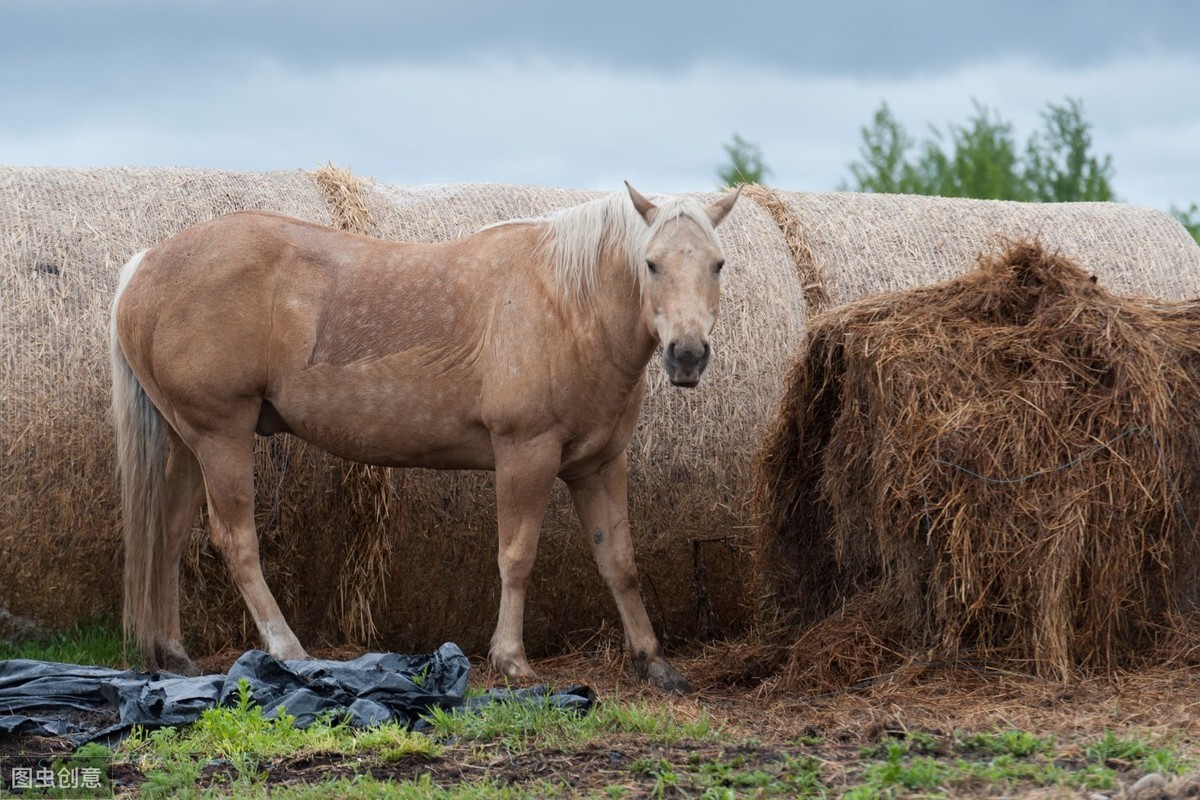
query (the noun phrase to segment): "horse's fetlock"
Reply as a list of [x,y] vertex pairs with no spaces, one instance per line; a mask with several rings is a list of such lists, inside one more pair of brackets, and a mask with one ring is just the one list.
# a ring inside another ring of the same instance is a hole
[[640,679],[644,680],[648,679],[651,663],[659,657],[657,653],[653,653],[643,650],[631,650],[630,659],[636,674]]

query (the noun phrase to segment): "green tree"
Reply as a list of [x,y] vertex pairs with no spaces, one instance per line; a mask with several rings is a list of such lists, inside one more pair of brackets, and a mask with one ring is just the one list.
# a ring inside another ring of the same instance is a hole
[[764,163],[762,151],[759,146],[744,139],[735,132],[732,142],[723,146],[729,159],[727,164],[718,168],[717,174],[721,182],[721,188],[746,183],[763,183],[765,178],[771,171]]
[[1069,98],[1066,105],[1051,105],[1043,114],[1044,131],[1033,134],[1027,147],[1024,169],[1024,180],[1034,198],[1045,202],[1110,201],[1115,199],[1110,182],[1113,174],[1112,159],[1110,155],[1098,158],[1091,154],[1092,142],[1089,123],[1084,119],[1081,101]]
[[875,114],[872,126],[862,128],[861,160],[849,165],[853,183],[843,187],[855,190],[1030,201],[1114,200],[1110,181],[1113,172],[1111,156],[1093,156],[1090,129],[1079,100],[1068,100],[1065,105],[1050,104],[1043,116],[1043,129],[1030,136],[1022,153],[1011,126],[998,113],[976,102],[974,115],[963,126],[949,125],[944,133],[933,127],[931,135],[918,145],[908,136],[885,102]]
[[951,197],[1022,200],[1029,199],[1027,188],[1019,176],[1019,158],[1011,124],[1004,122],[999,115],[976,102],[975,113],[964,126],[949,126],[947,135],[933,129],[933,139],[926,140],[916,170],[923,193]]
[[859,149],[861,161],[852,163],[850,169],[855,182],[854,186],[857,191],[888,193],[921,193],[922,186],[913,165],[908,161],[908,153],[916,145],[908,136],[885,102],[875,113],[872,124],[861,129],[862,139]]
[[1189,209],[1185,210],[1172,205],[1169,211],[1200,244],[1200,206],[1196,203],[1192,203]]

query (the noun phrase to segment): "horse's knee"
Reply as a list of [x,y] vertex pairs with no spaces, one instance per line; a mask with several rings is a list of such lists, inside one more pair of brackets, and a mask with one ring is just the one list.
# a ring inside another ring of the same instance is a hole
[[221,521],[213,519],[210,532],[210,540],[222,557],[231,573],[236,580],[257,568],[258,556],[256,542],[252,537],[248,542],[245,535]]
[[506,548],[502,548],[498,560],[498,565],[503,579],[507,582],[519,581],[523,586],[531,572],[535,561],[536,553],[532,548],[514,545]]

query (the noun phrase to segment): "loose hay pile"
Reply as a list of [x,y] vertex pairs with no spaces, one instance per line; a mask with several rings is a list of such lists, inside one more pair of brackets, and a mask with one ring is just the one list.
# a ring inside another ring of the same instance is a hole
[[985,659],[990,664],[1057,677],[1130,665],[1180,628],[1196,598],[1200,551],[1200,302],[1167,303],[1115,297],[1069,259],[1026,240],[980,260],[978,271],[931,286],[870,297],[810,320],[805,348],[791,370],[786,397],[763,448],[759,489],[761,602],[786,684],[809,687],[845,687],[914,659]]

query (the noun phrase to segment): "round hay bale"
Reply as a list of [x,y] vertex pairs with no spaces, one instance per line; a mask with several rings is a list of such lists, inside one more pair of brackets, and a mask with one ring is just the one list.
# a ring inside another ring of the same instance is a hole
[[121,556],[111,427],[108,421],[110,382],[107,349],[108,313],[118,271],[128,257],[196,222],[238,209],[273,208],[315,221],[329,221],[327,206],[309,174],[300,171],[260,174],[218,172],[209,170],[120,168],[79,170],[0,167],[0,608],[46,626],[61,627],[96,615],[119,618]]
[[[980,260],[977,271],[938,284],[871,296],[813,318],[771,432],[764,443],[758,489],[762,515],[758,553],[766,626],[774,629],[786,681],[795,687],[845,687],[914,658],[980,658],[993,665],[1057,677],[1128,666],[1165,641],[1195,603],[1200,566],[1200,428],[1200,301],[1170,302],[1116,296],[1076,263],[1036,242],[1022,241]],[[1163,288],[1183,290],[1180,275]]]
[[1200,293],[1200,249],[1175,218],[1159,210],[1119,203],[1067,203],[1047,204],[902,195],[850,193],[776,192],[801,235],[832,306],[884,291],[914,288],[957,276],[974,269],[979,254],[990,252],[1003,241],[1037,239],[1048,251],[1059,251],[1079,261],[1107,287],[1116,294],[1140,294],[1166,299],[1183,299]]
[[[387,238],[439,241],[500,220],[544,214],[598,195],[564,190],[509,186],[384,187],[337,170],[257,174],[185,170],[56,170],[0,168],[0,276],[5,320],[0,345],[5,412],[0,433],[7,455],[0,471],[0,607],[55,627],[119,609],[120,540],[108,408],[107,318],[118,271],[129,255],[192,224],[240,208],[264,208]],[[386,470],[348,464],[286,436],[259,442],[257,512],[265,577],[304,642],[368,640],[396,649],[427,649],[451,638],[475,653],[486,651],[499,599],[491,473]],[[783,389],[776,367],[795,346],[806,314],[792,266],[773,221],[752,202],[741,202],[720,230],[729,261],[721,319],[713,338],[714,357],[700,389],[689,393],[670,387],[652,362],[647,405],[631,451],[631,516],[643,589],[652,620],[668,640],[737,632],[749,619],[745,583],[753,456],[766,420]],[[564,490],[559,487],[548,511],[526,615],[526,641],[531,655],[545,653],[615,617],[615,607],[593,564]],[[253,623],[199,523],[183,565],[184,636],[197,650],[254,643]]]

